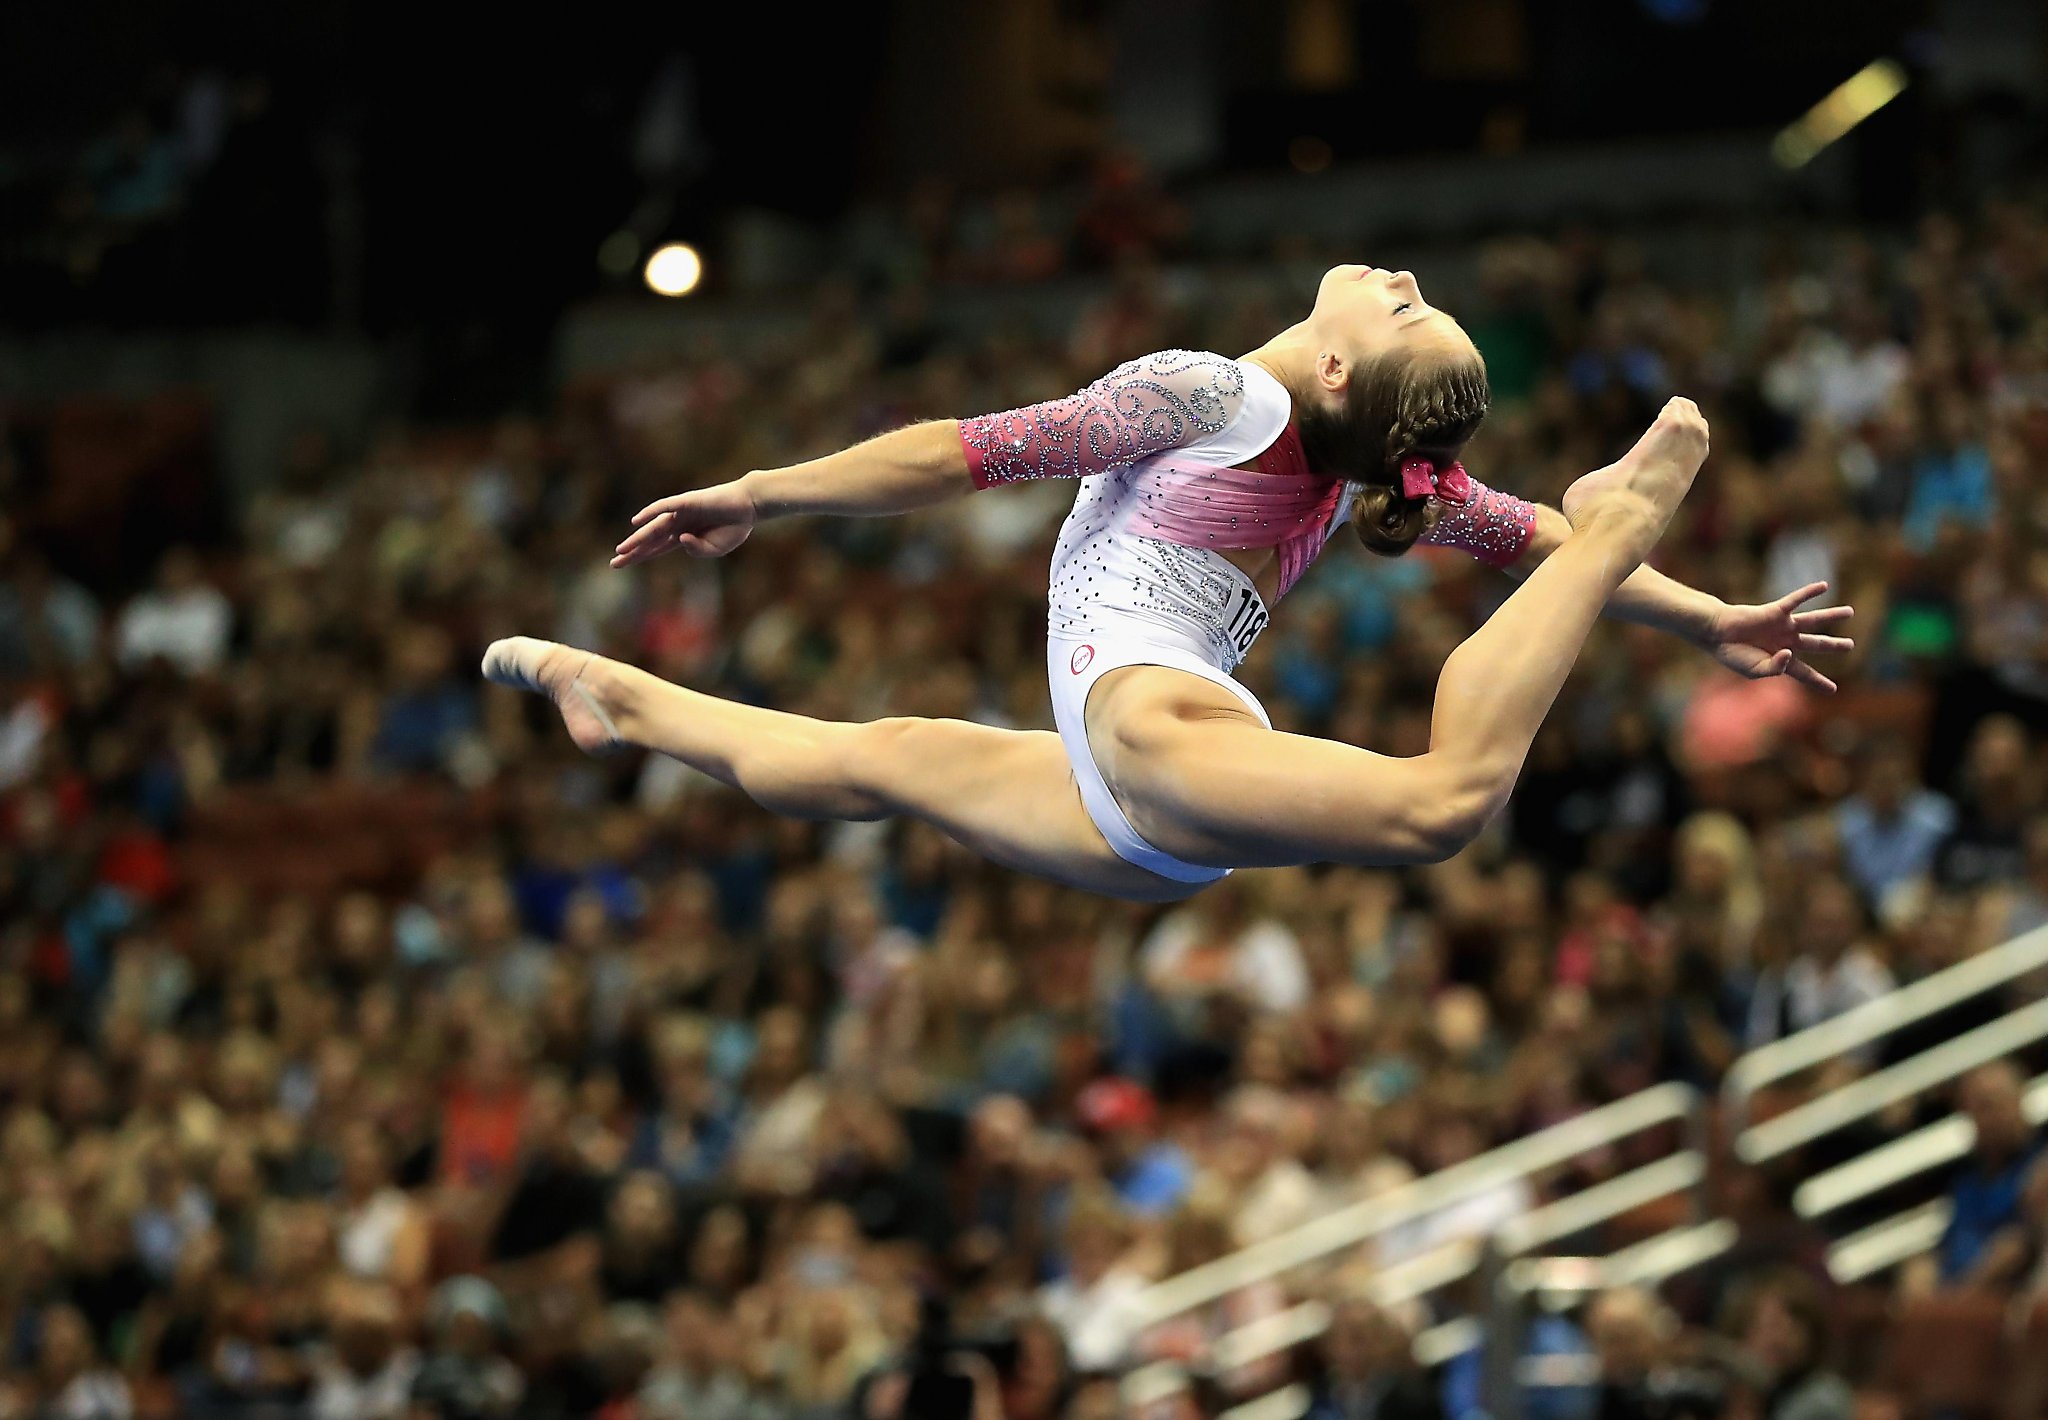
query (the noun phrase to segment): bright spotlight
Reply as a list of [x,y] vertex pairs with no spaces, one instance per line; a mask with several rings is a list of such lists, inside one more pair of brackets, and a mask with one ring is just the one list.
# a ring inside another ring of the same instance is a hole
[[1803,117],[1780,132],[1772,143],[1773,158],[1784,168],[1797,169],[1807,163],[1901,93],[1908,84],[1904,67],[1892,60],[1876,60],[1859,71],[1816,104]]
[[660,247],[649,256],[644,269],[644,278],[648,287],[657,294],[670,297],[686,296],[697,287],[703,276],[703,262],[698,252],[686,243],[670,243]]

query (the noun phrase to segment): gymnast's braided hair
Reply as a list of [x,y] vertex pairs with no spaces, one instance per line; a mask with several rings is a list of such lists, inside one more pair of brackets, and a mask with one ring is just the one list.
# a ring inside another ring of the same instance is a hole
[[1443,468],[1455,461],[1488,412],[1490,391],[1484,364],[1479,358],[1442,360],[1388,354],[1359,367],[1346,386],[1341,408],[1303,410],[1297,422],[1310,469],[1365,483],[1352,510],[1351,521],[1366,548],[1383,556],[1398,556],[1407,551],[1437,517],[1430,499],[1405,497],[1400,488],[1400,467],[1407,458],[1422,457]]

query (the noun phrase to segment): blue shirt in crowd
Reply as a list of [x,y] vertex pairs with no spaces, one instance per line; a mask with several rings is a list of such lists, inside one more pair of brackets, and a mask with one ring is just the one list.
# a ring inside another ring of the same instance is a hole
[[1987,1168],[1975,1158],[1967,1163],[1949,1188],[1954,1213],[1937,1251],[1943,1282],[1958,1282],[1976,1264],[1995,1234],[2019,1221],[2024,1182],[2040,1152],[2036,1149],[2023,1151],[2004,1164]]

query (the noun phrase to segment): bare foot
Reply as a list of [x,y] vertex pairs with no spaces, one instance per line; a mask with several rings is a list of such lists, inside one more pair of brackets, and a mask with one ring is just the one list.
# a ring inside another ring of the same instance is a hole
[[1576,531],[1612,520],[1638,560],[1650,552],[1693,482],[1709,450],[1708,424],[1691,400],[1674,397],[1635,446],[1616,463],[1584,475],[1573,483],[1562,498],[1562,509]]
[[588,754],[599,755],[613,753],[625,745],[613,715],[618,706],[607,704],[616,688],[608,672],[612,663],[592,653],[537,638],[515,637],[496,641],[487,648],[481,671],[490,682],[543,695],[554,701],[575,744]]

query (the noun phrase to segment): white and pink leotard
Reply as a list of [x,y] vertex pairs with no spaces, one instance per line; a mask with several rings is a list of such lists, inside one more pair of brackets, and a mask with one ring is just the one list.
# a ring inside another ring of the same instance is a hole
[[[1138,837],[1098,771],[1087,742],[1083,712],[1088,692],[1107,671],[1130,665],[1158,665],[1187,671],[1231,690],[1265,723],[1271,723],[1256,699],[1230,675],[1269,620],[1269,611],[1250,577],[1219,551],[1273,546],[1280,560],[1276,602],[1297,582],[1347,515],[1358,486],[1308,469],[1286,389],[1261,367],[1207,352],[1172,350],[1130,361],[1071,397],[960,422],[963,443],[976,486],[1050,477],[1078,478],[1080,490],[1053,552],[1049,593],[1048,664],[1055,718],[1090,816],[1118,855],[1176,882],[1211,882],[1229,871],[1181,862]],[[1508,566],[1525,552],[1536,521],[1532,505],[1474,482],[1466,502],[1448,506],[1421,542],[1462,549],[1495,566]]]

